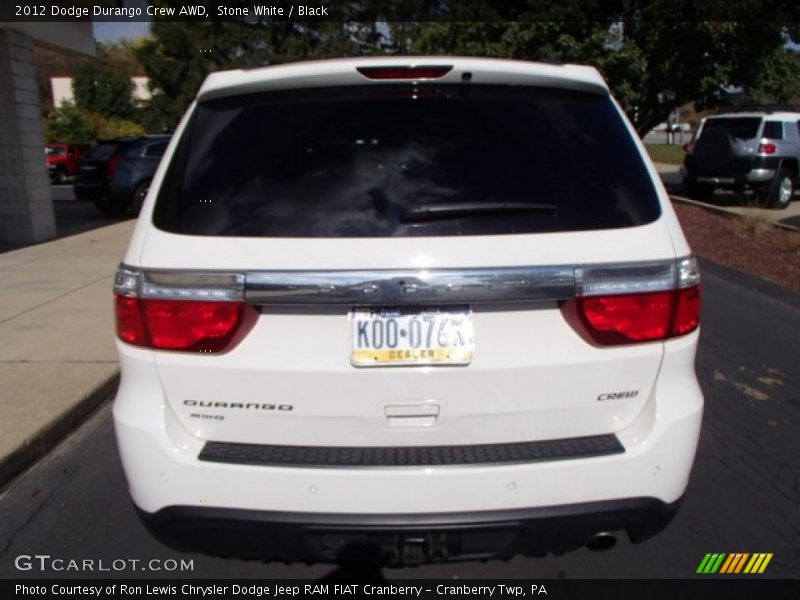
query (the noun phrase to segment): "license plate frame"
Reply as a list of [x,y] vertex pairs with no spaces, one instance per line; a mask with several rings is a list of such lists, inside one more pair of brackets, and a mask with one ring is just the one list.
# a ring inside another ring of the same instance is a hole
[[356,367],[417,366],[467,366],[474,360],[475,350],[473,311],[469,305],[450,305],[446,306],[404,306],[354,307],[349,312],[350,342],[350,363]]

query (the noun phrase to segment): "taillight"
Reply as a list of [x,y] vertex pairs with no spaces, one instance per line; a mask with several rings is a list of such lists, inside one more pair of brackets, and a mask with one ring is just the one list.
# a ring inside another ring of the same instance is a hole
[[586,331],[594,342],[600,345],[614,345],[658,341],[690,333],[698,327],[700,308],[700,279],[696,261],[692,256],[673,263],[663,263],[651,265],[600,267],[589,267],[578,269],[578,289],[577,308],[579,317]]
[[119,161],[119,157],[115,155],[110,158],[107,164],[107,178],[109,181],[113,179],[115,173],[118,166]]
[[685,153],[690,154],[692,153],[693,147],[693,143],[691,142],[687,142],[682,147]]
[[758,148],[758,154],[774,154],[776,151],[776,145],[772,143],[761,143]]
[[442,77],[452,70],[452,65],[442,66],[389,66],[357,67],[358,72],[369,79],[378,80],[396,79],[407,80],[436,79]]
[[115,282],[115,300],[118,337],[127,344],[162,350],[208,352],[220,352],[227,348],[244,320],[243,277],[235,274],[169,274],[147,273],[121,268]]

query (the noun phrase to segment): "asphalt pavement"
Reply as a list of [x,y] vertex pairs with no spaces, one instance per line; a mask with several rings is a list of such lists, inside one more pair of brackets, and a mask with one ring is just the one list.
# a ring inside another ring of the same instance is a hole
[[[129,499],[114,442],[109,405],[104,406],[76,432],[0,494],[0,578],[117,576],[122,577],[277,578],[330,579],[345,575],[380,577],[390,580],[409,578],[692,578],[705,552],[769,552],[775,555],[762,577],[796,578],[800,573],[800,364],[797,356],[800,337],[800,296],[762,280],[703,261],[704,300],[697,371],[706,397],[706,411],[698,455],[683,507],[665,532],[638,546],[621,539],[613,549],[602,553],[579,550],[559,557],[466,563],[345,573],[329,565],[289,565],[181,554],[166,548],[152,538],[138,520]],[[106,572],[40,571],[35,560],[30,570],[16,569],[17,557],[38,554],[67,560],[103,559],[105,565],[129,565],[122,570]],[[191,571],[149,571],[147,566],[174,565],[168,560],[192,560]]]

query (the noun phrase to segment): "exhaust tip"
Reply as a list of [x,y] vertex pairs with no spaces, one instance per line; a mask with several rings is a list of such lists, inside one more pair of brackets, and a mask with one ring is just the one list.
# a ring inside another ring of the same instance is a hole
[[608,550],[616,545],[617,540],[615,535],[609,532],[599,532],[590,537],[586,544],[588,550],[598,552]]

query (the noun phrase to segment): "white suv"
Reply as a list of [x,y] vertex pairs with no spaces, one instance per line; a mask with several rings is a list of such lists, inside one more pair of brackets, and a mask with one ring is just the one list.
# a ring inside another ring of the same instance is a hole
[[121,383],[113,410],[119,447],[134,503],[153,532],[177,547],[266,558],[336,561],[367,555],[393,564],[564,551],[587,544],[602,548],[621,530],[638,542],[666,526],[687,487],[700,429],[703,401],[694,370],[700,299],[698,270],[663,187],[631,127],[596,70],[589,67],[453,57],[395,57],[322,61],[210,74],[175,134],[151,187],[115,285]]

